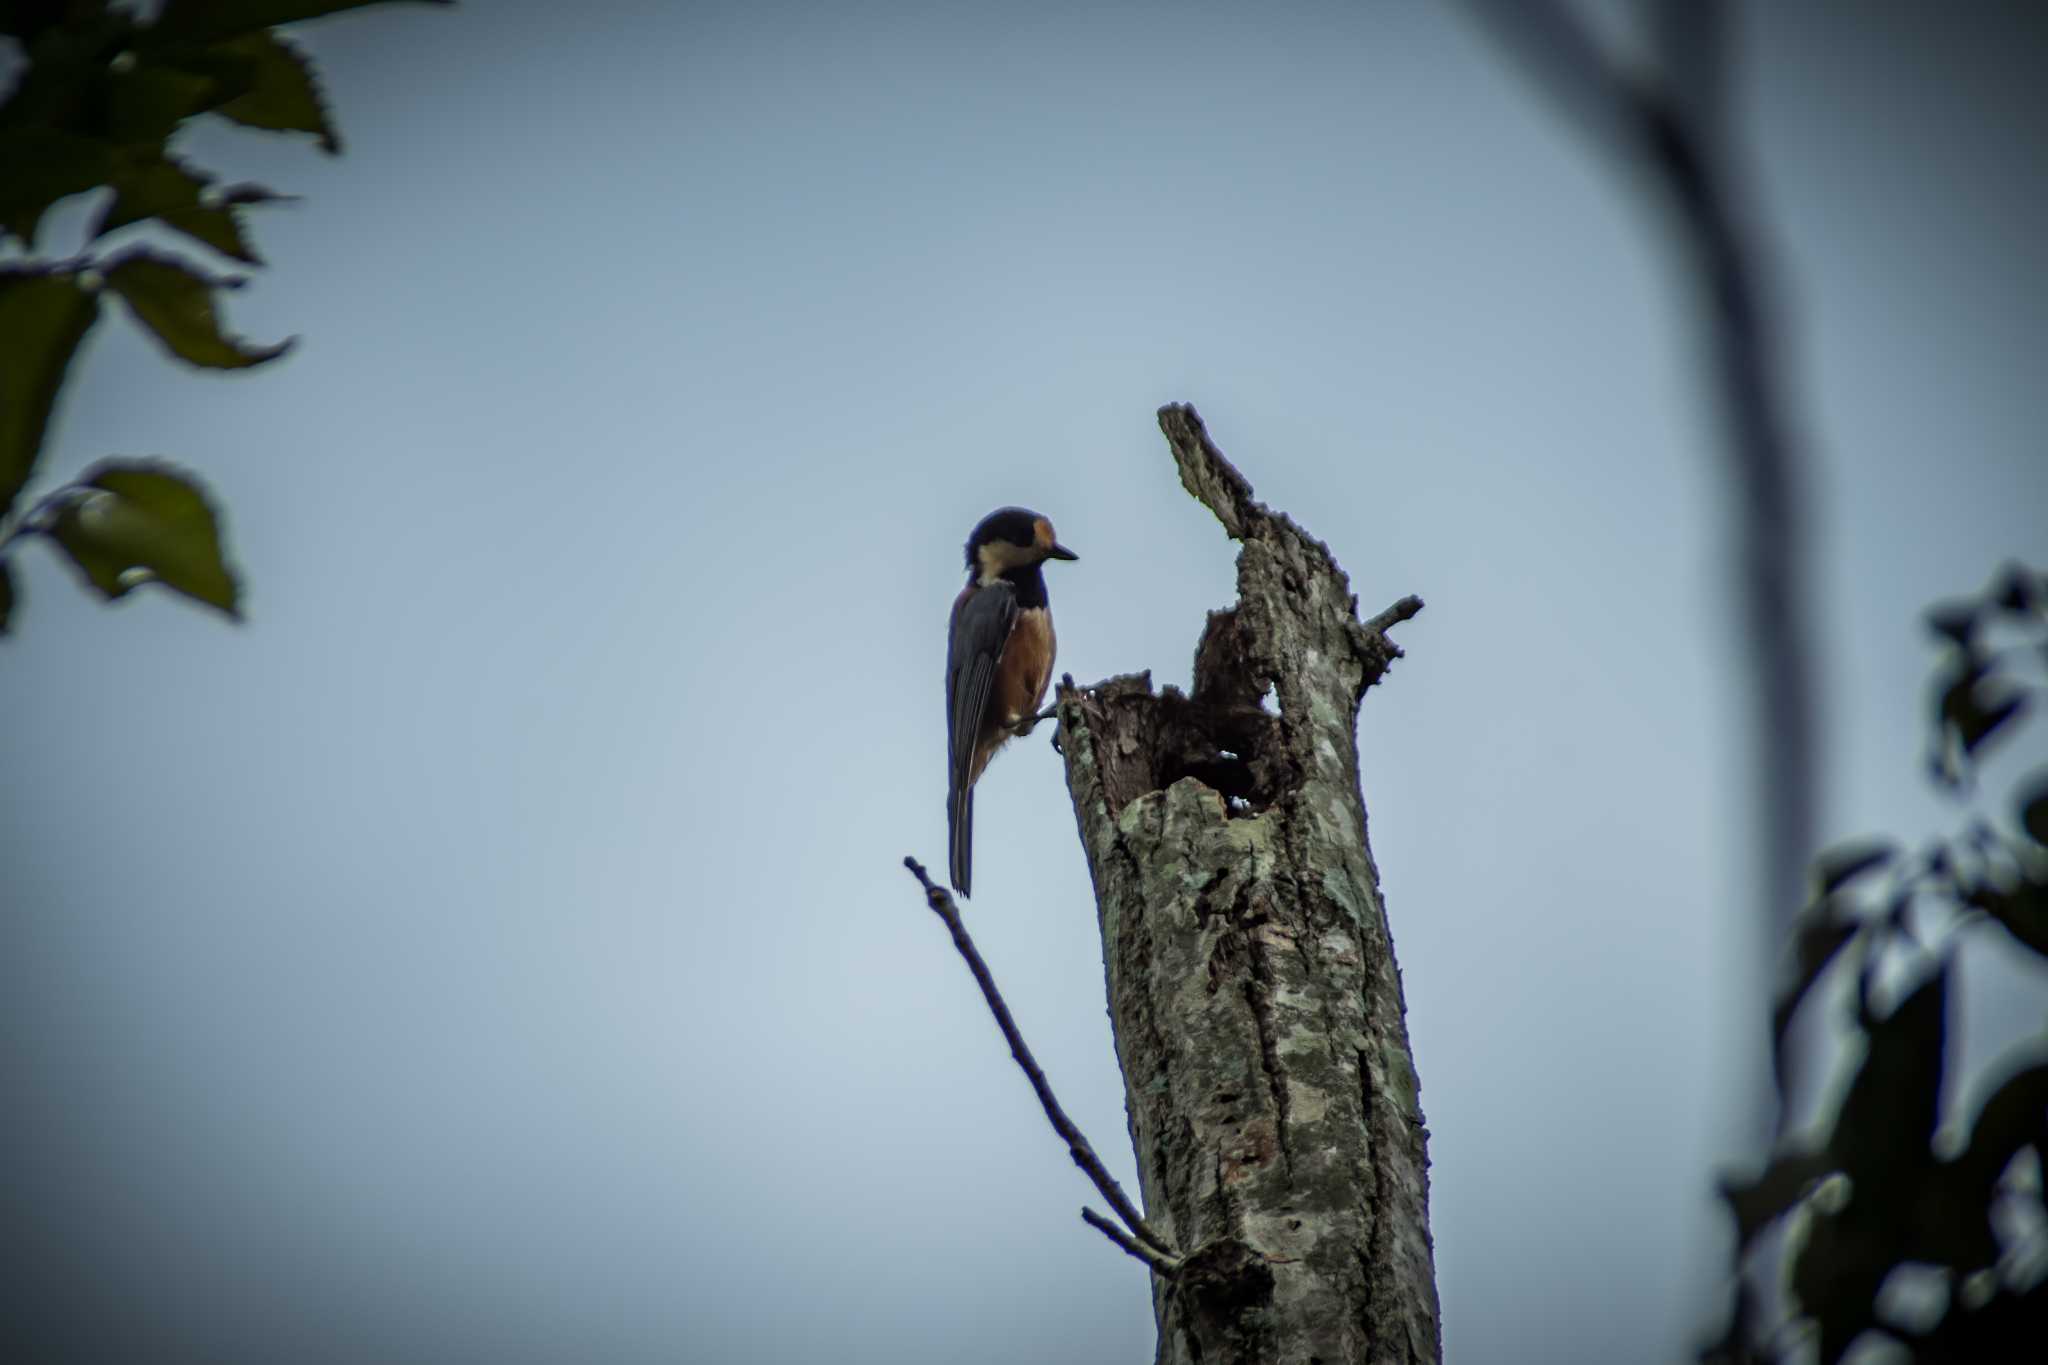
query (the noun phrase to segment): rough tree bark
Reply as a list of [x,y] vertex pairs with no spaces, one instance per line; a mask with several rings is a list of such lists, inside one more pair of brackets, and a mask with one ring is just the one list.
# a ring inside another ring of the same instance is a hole
[[1192,695],[1151,689],[1149,672],[1079,689],[1063,681],[1056,705],[1068,782],[1098,901],[1110,1006],[1147,1214],[1185,1258],[1178,1275],[1153,1278],[1160,1361],[1181,1365],[1439,1361],[1440,1332],[1427,1213],[1426,1136],[1406,1031],[1402,990],[1366,833],[1354,731],[1359,700],[1400,653],[1383,632],[1422,607],[1413,597],[1362,623],[1346,578],[1323,544],[1254,500],[1248,482],[1216,451],[1192,408],[1170,405],[1158,414],[1185,485],[1240,543],[1237,606],[1211,613],[1197,652]]

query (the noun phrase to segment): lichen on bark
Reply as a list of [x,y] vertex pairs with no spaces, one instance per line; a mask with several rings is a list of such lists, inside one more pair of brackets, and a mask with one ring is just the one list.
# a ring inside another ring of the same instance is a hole
[[1346,578],[1325,546],[1253,499],[1250,485],[1212,444],[1192,408],[1170,405],[1159,416],[1185,485],[1240,543],[1237,605],[1211,614],[1198,646],[1192,691],[1154,690],[1147,673],[1059,691],[1057,712],[1070,792],[1096,893],[1112,1019],[1147,1213],[1185,1257],[1178,1275],[1153,1278],[1161,1363],[1219,1365],[1225,1362],[1437,1362],[1440,1337],[1427,1213],[1426,1139],[1387,919],[1367,841],[1355,735],[1358,702],[1400,653],[1384,632],[1422,607],[1413,597],[1362,623]]

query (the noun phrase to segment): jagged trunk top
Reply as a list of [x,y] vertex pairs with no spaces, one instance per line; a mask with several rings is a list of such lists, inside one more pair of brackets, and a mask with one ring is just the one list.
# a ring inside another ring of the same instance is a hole
[[1159,414],[1184,484],[1240,543],[1237,606],[1211,614],[1197,650],[1193,694],[1153,690],[1147,673],[1059,691],[1060,735],[1071,793],[1098,900],[1110,1002],[1147,1212],[1187,1259],[1174,1279],[1154,1278],[1161,1362],[1436,1362],[1441,1352],[1428,1225],[1425,1141],[1401,993],[1360,795],[1354,722],[1360,697],[1400,653],[1383,632],[1422,607],[1413,597],[1362,623],[1346,578],[1324,545],[1253,499],[1251,486],[1212,444],[1192,408],[1171,405]]

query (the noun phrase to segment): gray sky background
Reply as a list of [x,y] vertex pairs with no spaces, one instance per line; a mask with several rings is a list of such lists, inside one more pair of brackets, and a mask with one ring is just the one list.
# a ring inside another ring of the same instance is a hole
[[[1203,612],[1232,599],[1232,545],[1178,486],[1152,411],[1188,399],[1266,499],[1330,542],[1369,612],[1412,590],[1429,603],[1360,722],[1366,788],[1432,1133],[1432,1211],[1450,1361],[1669,1360],[1690,1340],[1722,1231],[1706,1201],[1757,1046],[1738,654],[1723,582],[1719,461],[1685,294],[1653,213],[1453,5],[549,5],[395,10],[305,26],[348,141],[344,158],[226,128],[191,138],[200,163],[307,196],[254,222],[274,267],[233,304],[239,331],[304,339],[278,366],[232,377],[180,371],[126,324],[100,327],[66,390],[50,478],[109,453],[167,455],[202,471],[225,502],[250,618],[240,630],[147,591],[108,611],[33,551],[0,679],[6,919],[0,1069],[10,1106],[6,1234],[27,1324],[85,1356],[358,1362],[1140,1361],[1152,1348],[1144,1273],[1076,1219],[1091,1192],[1053,1138],[899,859],[944,860],[942,635],[967,527],[999,503],[1039,508],[1083,558],[1050,572],[1065,672],[1186,681]],[[1800,425],[1814,461],[1828,836],[1950,827],[1918,770],[1926,603],[2047,550],[2044,12],[2036,5],[1746,5],[1735,95],[1782,284]],[[1005,753],[981,788],[973,927],[1067,1107],[1131,1181],[1088,881],[1055,756],[1040,736]],[[1971,1055],[2040,1019],[2043,981],[1970,959]],[[1994,793],[2044,751],[2040,739],[1992,767]]]

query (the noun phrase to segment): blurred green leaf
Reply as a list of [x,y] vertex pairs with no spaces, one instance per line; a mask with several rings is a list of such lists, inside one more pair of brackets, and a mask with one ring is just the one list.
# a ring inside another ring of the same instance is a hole
[[106,183],[113,169],[113,150],[99,139],[45,127],[0,128],[0,210],[0,229],[19,239],[24,246],[32,245],[38,225],[47,209],[59,200]]
[[[226,192],[208,196],[209,178],[176,159],[168,157],[125,167],[115,175],[115,195],[109,200],[91,235],[95,238],[132,223],[153,218],[227,256],[256,266],[262,263],[244,234],[233,204],[261,201],[253,194],[232,200]],[[253,186],[237,186],[236,193],[259,192],[262,198],[280,198]]]
[[244,368],[272,360],[290,348],[292,339],[268,347],[246,345],[223,332],[215,309],[213,290],[234,287],[234,282],[206,277],[179,260],[142,249],[125,254],[105,268],[106,285],[121,296],[141,323],[175,355],[195,364],[212,368]]
[[153,581],[238,618],[238,587],[223,555],[217,519],[198,483],[163,462],[107,461],[97,466],[81,484],[92,491],[63,507],[50,533],[95,588],[111,600],[146,582]]
[[[183,40],[214,40],[382,3],[386,0],[166,0],[154,28],[164,38]],[[452,0],[423,0],[427,3],[448,3]]]
[[31,474],[42,445],[53,406],[71,358],[98,316],[98,300],[70,274],[0,269],[0,515],[9,508]]
[[274,131],[296,131],[314,134],[323,150],[331,154],[340,152],[340,142],[308,59],[287,41],[273,33],[257,32],[213,47],[251,62],[252,85],[245,93],[220,105],[214,112],[244,125]]

